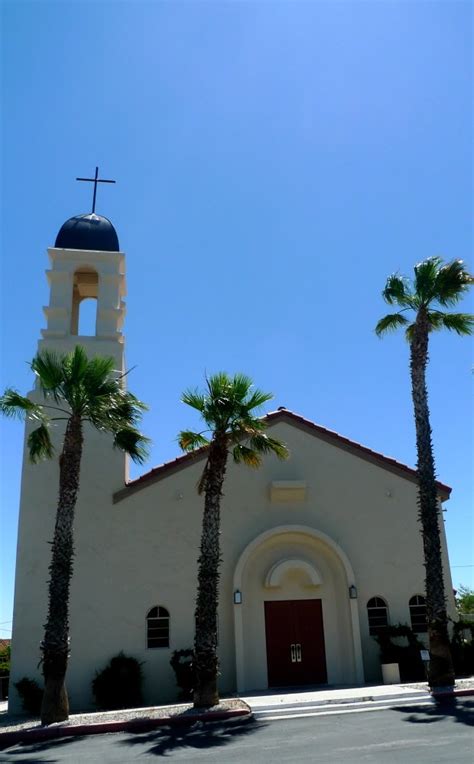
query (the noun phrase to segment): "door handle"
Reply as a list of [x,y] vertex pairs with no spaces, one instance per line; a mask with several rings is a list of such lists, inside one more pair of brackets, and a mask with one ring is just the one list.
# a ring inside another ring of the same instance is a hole
[[302,653],[301,644],[297,643],[299,644],[296,644],[296,662],[302,662]]
[[291,662],[293,663],[297,661],[296,652],[296,645],[291,643],[290,648]]

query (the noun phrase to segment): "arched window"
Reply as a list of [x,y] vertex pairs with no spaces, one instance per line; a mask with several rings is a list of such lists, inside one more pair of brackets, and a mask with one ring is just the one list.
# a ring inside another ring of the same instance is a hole
[[78,311],[78,336],[95,336],[96,332],[97,310],[97,300],[94,298],[84,298],[79,302]]
[[155,606],[148,611],[147,618],[147,647],[152,648],[169,647],[169,626],[170,618],[168,610],[160,606]]
[[367,608],[369,627],[369,634],[373,636],[377,635],[387,627],[389,623],[388,618],[388,606],[384,599],[380,597],[372,597],[367,604]]
[[419,633],[426,633],[428,629],[427,625],[426,608],[426,602],[424,597],[420,595],[414,595],[409,601],[409,606],[412,632]]
[[74,274],[73,281],[72,307],[71,318],[71,334],[82,336],[96,336],[97,306],[99,283],[99,277],[97,271],[93,268],[86,265],[77,270]]

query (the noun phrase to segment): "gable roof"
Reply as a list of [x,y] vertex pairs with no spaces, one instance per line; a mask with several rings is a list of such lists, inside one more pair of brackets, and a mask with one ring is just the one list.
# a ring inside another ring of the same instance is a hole
[[[416,470],[392,458],[377,452],[336,432],[323,427],[285,408],[280,408],[276,411],[272,412],[261,418],[270,426],[280,422],[285,422],[302,430],[328,443],[389,471],[412,482],[417,484],[417,474]],[[206,456],[209,447],[205,446],[193,452],[185,454],[152,469],[138,478],[131,480],[121,489],[113,495],[113,502],[117,503],[139,490],[201,460]],[[442,500],[448,499],[452,490],[446,484],[436,481],[437,489]]]

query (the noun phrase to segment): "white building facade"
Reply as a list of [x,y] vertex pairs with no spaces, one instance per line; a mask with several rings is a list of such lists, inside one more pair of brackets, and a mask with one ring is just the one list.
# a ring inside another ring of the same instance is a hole
[[[422,542],[417,516],[415,470],[317,425],[283,408],[266,416],[271,434],[287,443],[291,456],[285,463],[269,456],[258,471],[229,465],[222,508],[222,567],[219,617],[220,693],[241,693],[279,686],[362,684],[381,680],[378,647],[370,633],[380,618],[392,624],[413,622],[422,612],[424,581]],[[91,683],[97,671],[121,650],[143,662],[145,703],[152,704],[173,701],[178,693],[170,663],[172,651],[192,647],[194,606],[202,507],[196,488],[206,453],[179,457],[129,482],[126,458],[112,446],[108,438],[94,431],[86,433],[75,527],[75,559],[71,595],[71,653],[67,682],[72,711],[93,706]],[[115,357],[119,370],[124,368],[122,325],[125,311],[125,259],[111,222],[91,214],[66,221],[49,253],[50,304],[45,309],[47,324],[38,346],[66,353],[79,343],[90,353]],[[32,466],[24,454],[14,608],[11,686],[25,675],[40,680],[39,645],[46,616],[49,555],[55,517],[59,472],[55,460]],[[97,299],[96,335],[78,336],[78,317],[83,299]],[[439,482],[440,520],[448,610],[455,614],[441,506],[451,490]],[[11,691],[11,708],[19,711],[19,698]]]

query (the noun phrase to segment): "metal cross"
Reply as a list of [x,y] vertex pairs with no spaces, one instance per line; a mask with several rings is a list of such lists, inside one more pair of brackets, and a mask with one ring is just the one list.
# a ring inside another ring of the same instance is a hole
[[92,214],[95,213],[97,186],[98,183],[116,183],[116,180],[110,180],[102,179],[98,178],[99,167],[96,167],[95,172],[95,178],[85,178],[79,177],[75,179],[78,181],[86,181],[94,183],[93,202],[92,209]]

